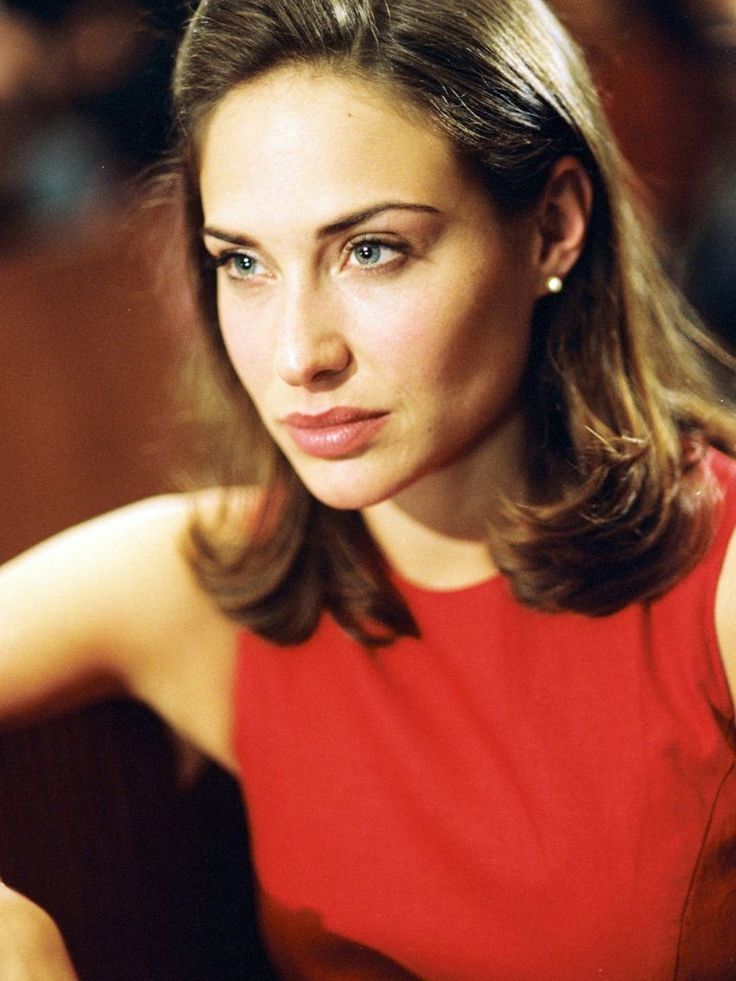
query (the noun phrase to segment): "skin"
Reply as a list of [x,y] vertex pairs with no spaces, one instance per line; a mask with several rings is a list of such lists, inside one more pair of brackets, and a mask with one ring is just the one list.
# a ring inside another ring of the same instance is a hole
[[4,929],[0,932],[0,975],[7,981],[77,981],[77,977],[62,938],[55,924],[45,912],[29,900],[0,883],[0,921]]
[[[495,490],[520,491],[524,482],[524,434],[519,389],[528,354],[532,313],[548,274],[565,275],[577,256],[583,237],[590,192],[578,167],[569,160],[561,184],[573,210],[565,244],[542,235],[536,212],[502,222],[483,188],[460,167],[447,141],[380,89],[355,79],[317,73],[308,68],[284,68],[229,94],[215,111],[208,126],[200,161],[206,247],[220,264],[218,288],[220,323],[230,358],[272,436],[312,494],[334,507],[362,509],[378,542],[399,560],[411,536],[417,569],[442,545],[467,558],[467,571],[454,567],[453,577],[483,577],[493,570],[481,539]],[[312,414],[343,406],[385,413],[385,424],[367,448],[328,461],[300,450],[282,420],[292,412]]]
[[[370,529],[399,572],[430,588],[468,585],[495,572],[480,537],[494,488],[512,491],[524,484],[524,437],[519,388],[528,348],[531,313],[549,275],[566,276],[580,254],[591,192],[575,160],[560,160],[537,207],[512,225],[503,224],[441,137],[384,90],[342,78],[280,71],[230,94],[215,111],[202,140],[202,190],[208,227],[207,246],[216,257],[232,248],[259,261],[233,261],[219,271],[222,326],[234,363],[275,439],[313,492],[336,506],[362,508]],[[190,515],[191,499],[176,495],[144,501],[71,529],[14,560],[0,570],[0,719],[26,718],[109,694],[127,694],[146,702],[186,739],[235,774],[231,732],[237,626],[220,613],[194,582],[179,544]],[[345,458],[324,460],[305,455],[282,428],[284,413],[321,411],[335,405],[381,408],[388,419],[373,442]],[[716,614],[722,650],[732,683],[736,685],[736,548],[732,544],[721,579]],[[56,977],[45,962],[61,956],[55,937],[50,946],[33,942],[18,978]],[[421,204],[425,210],[394,209],[320,236],[320,229],[385,201]],[[364,269],[352,245],[364,236],[387,241],[378,269]],[[39,916],[32,906],[5,896],[21,918]],[[233,272],[257,269],[255,285]],[[221,234],[249,241],[249,245],[225,243]],[[206,510],[214,501],[204,493],[198,504]]]

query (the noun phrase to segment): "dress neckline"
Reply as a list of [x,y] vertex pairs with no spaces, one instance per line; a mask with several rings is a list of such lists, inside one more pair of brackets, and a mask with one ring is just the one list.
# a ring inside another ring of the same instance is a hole
[[404,576],[392,567],[390,574],[393,583],[407,599],[413,597],[418,599],[422,598],[440,601],[444,598],[455,600],[477,597],[487,592],[494,591],[506,583],[504,577],[499,573],[495,573],[469,585],[457,587],[435,587],[423,586]]

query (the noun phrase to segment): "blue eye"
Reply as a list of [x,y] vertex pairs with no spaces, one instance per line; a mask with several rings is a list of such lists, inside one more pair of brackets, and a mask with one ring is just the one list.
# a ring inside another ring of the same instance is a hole
[[366,268],[387,266],[393,264],[399,256],[406,255],[408,249],[398,242],[390,244],[380,240],[367,239],[353,244],[348,247],[348,254],[351,265]]
[[356,260],[360,265],[369,266],[375,265],[379,263],[382,257],[383,246],[377,242],[363,242],[353,247],[353,254]]
[[252,274],[258,262],[250,255],[242,253],[232,253],[229,258],[229,267],[236,275],[240,275],[246,277]]
[[224,268],[229,277],[235,279],[245,279],[252,278],[258,270],[260,264],[258,259],[248,253],[231,251],[209,259],[211,265],[217,268]]

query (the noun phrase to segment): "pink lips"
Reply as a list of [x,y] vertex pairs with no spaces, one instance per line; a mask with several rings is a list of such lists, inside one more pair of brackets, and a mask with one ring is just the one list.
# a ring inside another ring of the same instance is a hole
[[334,459],[358,453],[370,443],[387,420],[388,414],[384,412],[363,410],[347,407],[338,407],[319,414],[308,414],[294,413],[285,418],[283,422],[296,445],[306,454],[325,459]]

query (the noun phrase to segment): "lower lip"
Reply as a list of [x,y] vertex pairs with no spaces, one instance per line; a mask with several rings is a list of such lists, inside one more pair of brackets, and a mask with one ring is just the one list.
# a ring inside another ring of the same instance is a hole
[[387,420],[387,416],[383,415],[330,426],[321,426],[313,428],[307,428],[287,423],[286,427],[291,437],[298,448],[309,455],[325,459],[335,459],[359,453],[369,445]]

